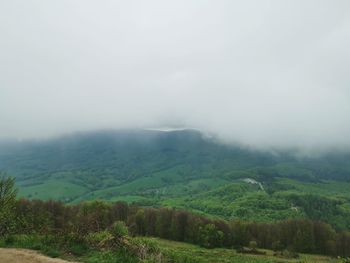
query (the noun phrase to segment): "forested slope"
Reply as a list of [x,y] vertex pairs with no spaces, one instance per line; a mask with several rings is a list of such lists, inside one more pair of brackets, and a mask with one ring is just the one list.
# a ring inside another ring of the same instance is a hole
[[292,151],[278,152],[256,151],[237,145],[225,145],[212,137],[206,136],[195,130],[186,130],[167,132],[148,130],[116,130],[74,134],[52,139],[38,141],[2,142],[0,149],[0,170],[15,177],[21,196],[34,199],[55,199],[70,203],[77,203],[84,200],[102,199],[114,201],[123,200],[145,206],[168,206],[184,208],[199,212],[229,219],[234,218],[267,222],[291,218],[308,218],[328,222],[340,229],[350,228],[350,154],[335,152],[317,157],[299,157]]

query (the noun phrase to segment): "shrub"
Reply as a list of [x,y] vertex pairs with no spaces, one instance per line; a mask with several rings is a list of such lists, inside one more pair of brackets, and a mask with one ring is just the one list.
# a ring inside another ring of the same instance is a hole
[[33,249],[40,250],[43,238],[39,237],[41,236],[33,235],[22,234],[18,235],[10,235],[6,236],[3,240],[4,246],[7,246],[12,247],[10,246],[21,247],[31,249]]
[[148,239],[135,237],[137,238],[135,238],[131,239],[128,245],[128,249],[132,254],[141,259],[145,259],[149,257],[161,257],[160,249],[156,241]]
[[257,248],[257,242],[253,240],[254,241],[250,241],[249,244],[249,248],[253,249],[251,250],[256,250]]
[[223,238],[224,237],[223,232],[218,230],[214,224],[208,224],[203,227],[200,227],[200,245],[207,248],[221,247],[222,246]]
[[50,257],[55,258],[59,257],[60,256],[60,252],[57,250],[53,248],[49,247],[48,247],[44,249],[43,248],[43,253]]
[[16,218],[14,214],[16,202],[16,198],[17,190],[15,187],[15,182],[13,178],[5,176],[4,174],[0,172],[0,236],[3,236],[7,234],[11,234],[15,232],[16,224]]
[[86,240],[90,243],[97,243],[108,240],[112,239],[113,237],[111,233],[107,231],[102,231],[95,233],[91,233],[87,235]]
[[90,249],[85,245],[87,244],[81,243],[73,243],[71,244],[70,244],[67,250],[71,253],[77,256],[81,256],[85,254],[86,254],[86,252]]
[[96,248],[109,248],[114,246],[113,240],[114,238],[112,234],[110,232],[106,231],[103,231],[95,233],[91,233],[86,237],[86,241],[92,246]]
[[283,250],[279,252],[275,252],[274,255],[280,257],[288,259],[295,259],[299,258],[299,257],[298,253],[294,252],[295,251],[284,249],[286,250]]
[[283,249],[283,247],[282,243],[278,240],[279,241],[274,241],[271,246],[271,248],[275,251],[279,251]]
[[122,238],[128,235],[128,229],[126,225],[123,221],[116,221],[112,226],[110,231],[114,238]]
[[237,249],[238,254],[239,253],[246,254],[261,255],[266,255],[266,252],[265,251],[261,251],[257,249],[254,249],[245,247],[241,247]]

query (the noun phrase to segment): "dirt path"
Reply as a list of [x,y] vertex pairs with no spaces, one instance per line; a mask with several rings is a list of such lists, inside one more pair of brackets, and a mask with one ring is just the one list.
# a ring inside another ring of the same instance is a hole
[[0,248],[0,263],[67,263],[69,262],[61,259],[50,258],[41,254],[36,251],[28,250],[24,249],[2,248]]

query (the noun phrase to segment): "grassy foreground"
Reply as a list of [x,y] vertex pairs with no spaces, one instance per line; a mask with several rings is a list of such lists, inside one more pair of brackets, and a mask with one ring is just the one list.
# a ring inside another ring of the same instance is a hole
[[[105,244],[101,246],[91,246],[86,243],[72,240],[60,240],[49,236],[27,235],[17,235],[1,239],[0,244],[1,247],[11,247],[32,249],[37,250],[51,257],[59,257],[68,260],[92,263],[115,263],[119,262],[128,263],[139,263],[143,262],[154,263],[158,262],[161,263],[216,263],[262,263],[285,262],[303,262],[307,263],[320,262],[346,262],[348,261],[318,255],[300,254],[298,258],[294,259],[285,258],[278,256],[273,256],[274,252],[270,250],[258,250],[266,253],[266,255],[248,255],[239,253],[233,249],[222,249],[224,248],[208,249],[190,244],[154,238],[148,238],[129,237],[124,244],[128,244],[127,246],[123,245],[118,248],[113,247],[109,247]],[[129,244],[137,244],[137,250],[133,249]]]
[[244,255],[240,253],[233,249],[215,248],[217,249],[207,249],[197,246],[185,243],[178,242],[165,240],[157,239],[157,242],[161,248],[162,251],[166,251],[166,253],[174,253],[180,255],[184,255],[192,260],[188,262],[209,263],[213,262],[232,263],[238,263],[242,262],[249,263],[288,262],[341,262],[340,260],[331,258],[326,256],[313,255],[305,254],[299,254],[299,259],[287,259],[279,257],[273,256],[274,252],[270,250],[259,250],[266,252],[266,255]]

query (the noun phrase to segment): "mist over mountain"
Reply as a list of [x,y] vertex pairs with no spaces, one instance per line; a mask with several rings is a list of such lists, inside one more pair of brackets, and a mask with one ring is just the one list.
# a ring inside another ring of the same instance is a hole
[[350,113],[349,69],[350,55],[349,51],[350,5],[348,1],[295,1],[289,2],[273,1],[221,1],[216,3],[191,1],[106,1],[100,4],[93,1],[61,1],[56,3],[36,1],[24,2],[15,0],[0,3],[0,58],[0,87],[0,137],[31,138],[49,137],[79,131],[107,129],[162,127],[193,127],[216,135],[228,143],[238,143],[257,148],[299,148],[307,152],[349,149],[350,122],[348,117]]
[[[291,172],[291,177],[299,177],[303,180],[334,179],[349,181],[350,163],[350,153],[342,151],[335,151],[318,155],[301,155],[297,149],[274,151],[259,150],[239,144],[227,144],[215,136],[193,129],[179,129],[175,130],[167,129],[123,129],[121,130],[103,130],[99,131],[74,133],[58,137],[38,140],[29,139],[21,141],[7,140],[0,143],[0,169],[16,176],[19,182],[23,180],[28,176],[32,178],[40,178],[40,173],[49,176],[60,171],[89,170],[89,176],[103,177],[108,176],[115,178],[121,177],[126,180],[135,173],[139,176],[148,176],[160,170],[178,166],[186,165],[190,174],[201,177],[203,172],[206,174],[210,173],[215,177],[242,169],[259,170],[258,168],[270,168],[284,164],[303,169],[304,172],[297,171]],[[281,176],[277,170],[270,176]]]
[[76,262],[171,262],[175,263],[254,262],[350,262],[350,0],[344,0],[176,0],[59,0],[12,0],[0,2],[0,261],[13,262],[43,258],[39,253]]

